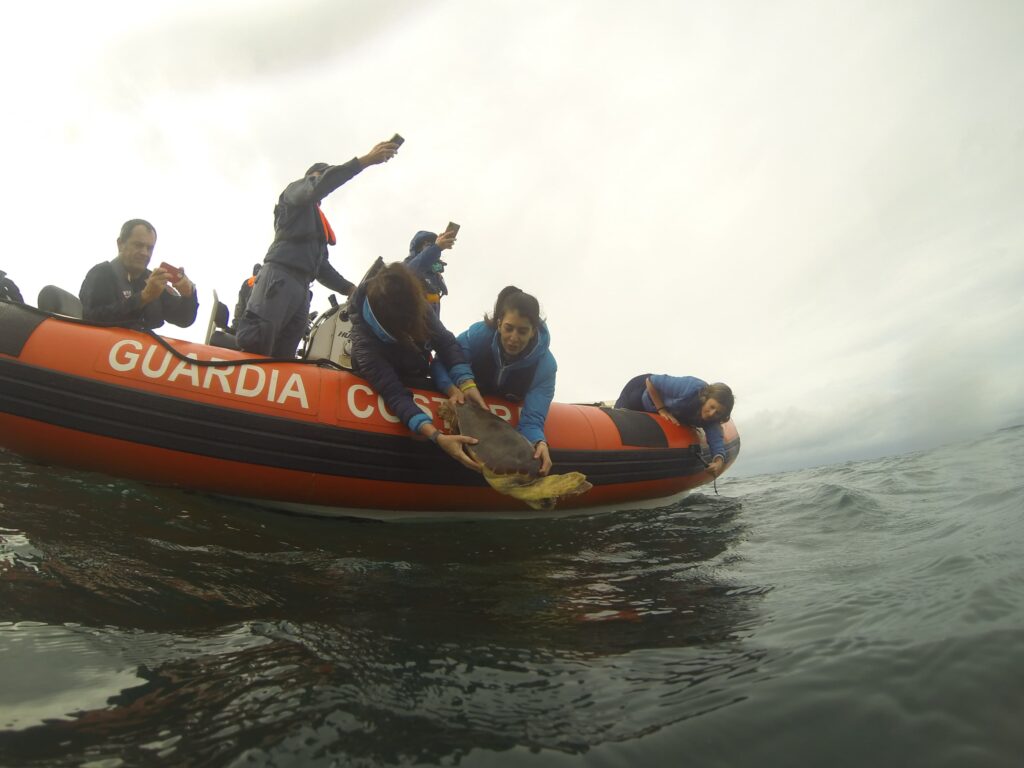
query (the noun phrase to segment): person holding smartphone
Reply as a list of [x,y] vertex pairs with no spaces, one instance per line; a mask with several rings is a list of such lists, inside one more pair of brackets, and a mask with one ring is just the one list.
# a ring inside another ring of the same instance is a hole
[[82,284],[79,295],[83,308],[83,320],[115,324],[134,328],[155,329],[168,322],[181,327],[188,327],[196,320],[198,301],[194,284],[181,269],[165,263],[151,271],[148,267],[158,235],[152,224],[142,219],[131,219],[123,224],[117,239],[118,256],[108,262],[101,262],[90,269]]
[[394,156],[403,140],[396,134],[391,140],[378,143],[366,154],[339,165],[316,163],[307,170],[303,177],[289,184],[280,195],[274,210],[274,236],[244,311],[238,319],[236,338],[240,350],[291,360],[307,327],[312,282],[316,280],[329,289],[347,296],[355,287],[329,263],[328,246],[337,244],[335,234],[320,206],[323,199],[368,167],[387,162]]
[[448,291],[443,275],[447,263],[441,259],[444,251],[453,248],[459,228],[458,224],[449,221],[447,228],[439,235],[429,231],[418,231],[410,243],[409,253],[404,262],[422,282],[427,300],[437,315],[440,316],[440,303],[443,296],[447,295]]

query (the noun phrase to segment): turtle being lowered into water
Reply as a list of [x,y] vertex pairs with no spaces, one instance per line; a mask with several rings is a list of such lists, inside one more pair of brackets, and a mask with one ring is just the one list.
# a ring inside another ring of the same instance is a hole
[[480,464],[486,481],[497,491],[521,500],[536,510],[552,510],[561,497],[582,494],[593,487],[580,472],[543,476],[539,475],[540,462],[533,457],[534,449],[528,440],[506,421],[470,402],[453,406],[448,402],[443,402],[440,409],[442,417],[451,428],[461,434],[477,438],[479,442],[465,447],[470,456]]

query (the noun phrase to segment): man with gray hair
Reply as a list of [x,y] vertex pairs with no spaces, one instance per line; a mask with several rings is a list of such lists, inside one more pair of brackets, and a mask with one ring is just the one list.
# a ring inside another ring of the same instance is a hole
[[314,279],[331,290],[347,296],[355,287],[328,262],[328,246],[336,243],[334,232],[320,208],[321,200],[369,166],[387,162],[396,154],[398,143],[390,141],[378,144],[365,155],[336,166],[320,163],[312,165],[302,178],[289,184],[281,194],[274,210],[275,237],[267,253],[244,312],[238,319],[236,339],[241,350],[292,360],[306,327],[311,295],[310,287]]
[[118,255],[110,261],[102,262],[91,268],[84,280],[79,293],[85,320],[152,330],[163,325],[165,321],[181,327],[188,327],[196,320],[198,302],[194,285],[181,269],[162,265],[150,272],[148,265],[153,253],[157,236],[154,226],[144,219],[131,219],[123,224],[117,240]]

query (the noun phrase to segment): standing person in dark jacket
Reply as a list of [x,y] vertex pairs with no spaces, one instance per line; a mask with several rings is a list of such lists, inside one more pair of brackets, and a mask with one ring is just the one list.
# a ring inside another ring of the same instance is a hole
[[716,477],[724,470],[726,455],[721,424],[730,420],[735,400],[732,390],[724,383],[708,383],[696,377],[642,374],[628,381],[615,404],[615,408],[621,408],[656,413],[671,423],[703,428],[709,449],[713,457],[707,471]]
[[331,290],[347,296],[355,287],[328,262],[328,246],[336,243],[334,232],[320,208],[321,200],[369,166],[386,162],[394,156],[398,145],[390,142],[378,143],[368,154],[337,166],[317,162],[307,170],[303,178],[289,184],[281,194],[274,210],[275,237],[269,249],[245,310],[238,322],[237,341],[242,350],[280,358],[292,358],[306,328],[309,310],[311,283],[316,280]]
[[[508,286],[499,293],[495,303],[494,315],[474,324],[456,338],[470,363],[476,381],[482,393],[499,396],[522,405],[517,429],[535,448],[534,457],[541,462],[540,474],[545,476],[553,465],[544,433],[546,417],[554,396],[557,364],[549,349],[550,336],[546,323],[541,319],[538,300],[514,286]],[[433,374],[438,390],[451,394],[455,387],[442,361],[434,361]]]
[[428,231],[418,231],[411,241],[409,253],[404,262],[422,281],[427,300],[439,317],[441,298],[449,293],[442,274],[447,263],[441,259],[443,251],[451,249],[454,245],[457,232],[446,229],[440,236]]
[[22,295],[16,284],[10,279],[4,271],[0,270],[0,299],[6,300],[11,302],[24,303]]
[[420,281],[402,264],[394,263],[385,266],[357,288],[350,301],[352,321],[352,359],[354,372],[367,380],[376,392],[382,396],[389,411],[406,424],[411,431],[428,438],[455,460],[474,470],[480,467],[463,451],[463,445],[478,442],[474,437],[442,434],[416,403],[403,382],[403,378],[424,378],[430,373],[431,349],[444,362],[455,384],[455,392],[450,399],[463,403],[467,397],[482,407],[487,408],[455,338],[441,323],[424,298]]
[[160,327],[166,321],[181,327],[188,327],[195,321],[198,305],[195,287],[182,270],[173,275],[160,266],[151,271],[147,268],[155,247],[157,235],[154,226],[143,219],[132,219],[123,224],[117,240],[118,254],[113,260],[95,265],[87,274],[81,287],[79,296],[83,306],[83,320],[117,324],[135,328],[152,329]]

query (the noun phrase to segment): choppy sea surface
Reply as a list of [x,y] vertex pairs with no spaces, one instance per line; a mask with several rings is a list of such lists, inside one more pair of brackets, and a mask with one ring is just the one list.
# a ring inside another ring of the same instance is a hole
[[212,498],[34,464],[0,451],[0,764],[7,766],[407,766],[1021,766],[1024,757],[1024,427],[1014,427],[965,443],[898,457],[719,482],[720,496],[709,489],[666,507],[550,520],[395,523],[289,516]]

